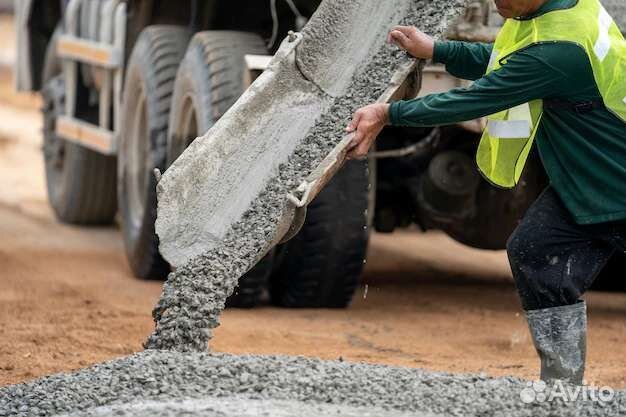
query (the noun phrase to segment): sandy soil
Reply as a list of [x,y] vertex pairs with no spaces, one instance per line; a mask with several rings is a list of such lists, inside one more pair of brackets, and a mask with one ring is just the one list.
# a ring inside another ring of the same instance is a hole
[[[294,354],[399,365],[457,372],[484,372],[490,375],[512,375],[529,378],[537,378],[537,363],[504,253],[471,250],[438,233],[405,232],[373,236],[364,283],[351,309],[338,311],[320,310],[288,310],[265,307],[259,309],[226,311],[211,348],[230,353]],[[160,292],[160,283],[135,280],[131,275],[124,257],[120,235],[115,228],[80,228],[57,224],[46,202],[37,97],[12,94],[6,72],[0,73],[0,181],[0,385],[12,384],[54,372],[66,371],[137,351],[152,328],[150,311]],[[587,297],[590,311],[589,360],[587,381],[619,387],[626,387],[626,295],[593,293]]]

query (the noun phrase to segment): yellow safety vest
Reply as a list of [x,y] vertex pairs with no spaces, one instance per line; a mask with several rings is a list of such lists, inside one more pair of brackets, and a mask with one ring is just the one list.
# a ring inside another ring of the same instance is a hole
[[[538,17],[526,20],[507,19],[497,37],[487,72],[495,71],[505,65],[508,57],[515,52],[534,44],[554,42],[569,42],[577,44],[586,51],[592,66],[595,80],[607,109],[626,122],[626,41],[615,22],[598,0],[581,0],[572,8],[552,11]],[[529,154],[543,113],[543,100],[536,100],[492,115],[487,118],[487,126],[480,141],[476,158],[479,170],[492,184],[504,188],[512,188],[517,185]]]

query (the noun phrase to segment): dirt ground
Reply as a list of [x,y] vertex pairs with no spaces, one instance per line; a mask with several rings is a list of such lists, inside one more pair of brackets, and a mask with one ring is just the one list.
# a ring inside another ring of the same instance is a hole
[[[536,379],[538,365],[503,252],[476,251],[458,244],[441,234],[409,231],[373,237],[364,282],[350,310],[288,310],[266,307],[250,310],[227,310],[210,348],[218,351],[236,353],[289,354],[389,364],[456,372],[484,372],[490,375],[511,375]],[[12,94],[8,71],[0,72],[0,385],[11,384],[60,371],[67,371],[137,351],[152,328],[150,311],[160,292],[160,283],[133,279],[125,260],[118,228],[80,228],[57,224],[46,202],[37,96]],[[590,293],[588,297],[590,317],[587,381],[626,388],[626,294]],[[0,38],[6,46],[8,20],[0,17]]]

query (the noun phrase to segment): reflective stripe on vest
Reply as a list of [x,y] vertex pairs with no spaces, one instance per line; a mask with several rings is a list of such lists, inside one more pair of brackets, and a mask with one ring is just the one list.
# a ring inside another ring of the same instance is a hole
[[[506,58],[512,54],[531,45],[544,42],[568,42],[576,44],[585,50],[592,66],[595,80],[606,108],[626,122],[626,41],[614,21],[598,0],[579,0],[575,6],[568,9],[556,10],[529,20],[507,19],[495,42],[487,73],[499,69],[502,65],[506,65]],[[476,160],[480,171],[492,184],[504,188],[511,188],[518,184],[533,143],[542,116],[543,108],[541,99],[487,117],[487,125],[478,148]]]
[[510,139],[527,138],[531,136],[533,124],[529,104],[526,103],[509,110],[508,120],[502,120],[488,119],[487,124],[487,129],[489,136],[496,137],[503,139]]

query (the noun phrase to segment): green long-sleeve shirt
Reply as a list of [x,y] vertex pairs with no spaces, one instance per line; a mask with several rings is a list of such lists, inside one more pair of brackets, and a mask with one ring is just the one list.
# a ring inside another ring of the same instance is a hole
[[[390,107],[390,123],[396,125],[424,127],[451,124],[486,116],[535,99],[557,99],[578,102],[601,99],[590,62],[584,50],[573,43],[561,42],[534,45],[512,55],[501,69],[484,76],[493,46],[488,44],[449,41],[436,43],[433,61],[445,64],[448,72],[457,77],[475,81],[470,87],[455,89],[445,93],[431,95],[418,99],[393,103]],[[626,219],[626,123],[606,109],[597,109],[583,115],[570,110],[546,109],[536,136],[536,145],[551,183],[578,224],[589,224]],[[532,17],[560,8],[565,8],[575,4],[576,0],[550,0]]]

